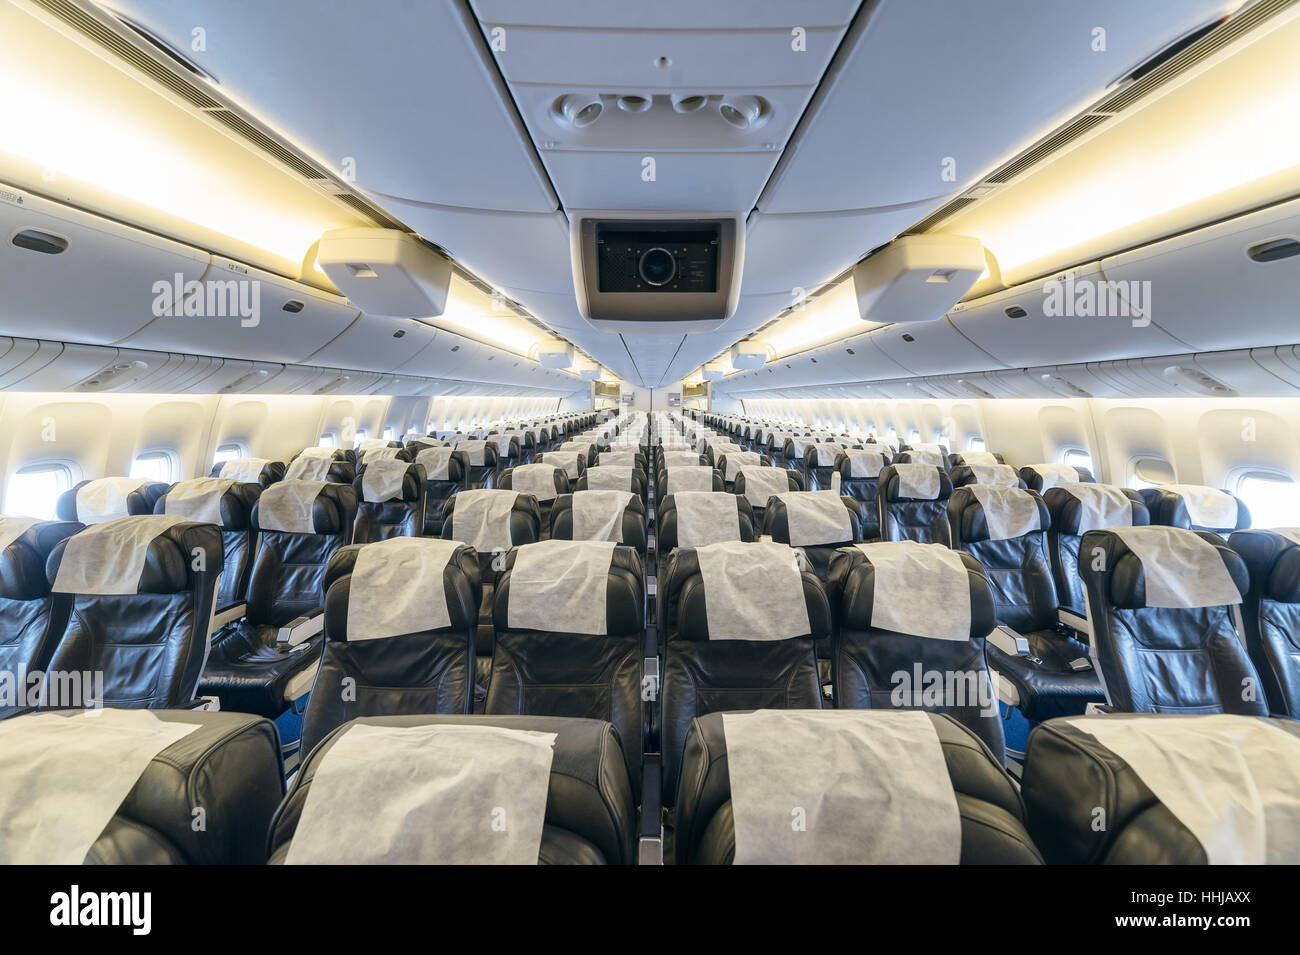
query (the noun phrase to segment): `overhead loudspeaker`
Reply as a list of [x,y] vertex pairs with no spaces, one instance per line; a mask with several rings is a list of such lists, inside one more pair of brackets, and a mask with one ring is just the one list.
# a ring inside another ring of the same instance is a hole
[[775,348],[768,343],[757,339],[745,339],[732,346],[731,353],[732,364],[734,368],[744,370],[753,370],[762,368],[766,363],[775,357]]

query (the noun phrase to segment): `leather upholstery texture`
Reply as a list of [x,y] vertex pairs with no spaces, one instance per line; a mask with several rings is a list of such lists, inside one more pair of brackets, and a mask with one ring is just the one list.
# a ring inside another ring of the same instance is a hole
[[1249,573],[1250,586],[1242,606],[1248,654],[1261,680],[1270,713],[1300,720],[1300,546],[1288,538],[1269,530],[1241,530],[1229,536],[1229,546],[1242,558]]
[[[623,510],[622,521],[621,542],[631,547],[639,553],[643,562],[646,558],[648,546],[645,507],[640,498],[633,497]],[[550,537],[557,539],[573,540],[573,514],[572,509],[573,495],[565,494],[556,498],[551,514],[552,526]]]
[[888,541],[911,540],[923,543],[940,543],[951,547],[951,535],[947,512],[947,502],[953,491],[952,483],[946,472],[939,470],[940,484],[938,496],[935,500],[919,500],[902,497],[899,492],[899,483],[896,469],[891,465],[881,470],[878,480],[878,502],[881,539]]
[[409,464],[403,479],[399,498],[380,502],[366,501],[364,493],[366,467],[363,463],[353,484],[357,496],[358,508],[353,538],[354,543],[364,544],[401,536],[413,537],[424,536],[426,499],[425,494],[426,475],[423,465]]

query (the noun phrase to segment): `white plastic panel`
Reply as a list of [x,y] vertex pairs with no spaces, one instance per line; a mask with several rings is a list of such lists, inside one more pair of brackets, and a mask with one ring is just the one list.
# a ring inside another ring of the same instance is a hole
[[[255,324],[245,326],[247,319],[239,316],[185,316],[161,317],[118,343],[124,346],[157,350],[171,350],[250,360],[290,362],[301,361],[343,332],[359,316],[359,310],[345,299],[220,257],[213,257],[211,266],[203,277],[204,282],[257,282],[256,300],[260,308]],[[303,304],[301,310],[292,313],[283,308],[291,301]]]
[[[204,0],[115,0],[114,7],[159,35],[214,76],[225,90],[333,171],[354,165],[357,185],[385,194],[450,205],[537,212],[554,211],[557,205],[471,16],[456,2],[383,3],[358,6],[304,0],[213,4]],[[206,50],[191,51],[191,30],[201,24],[208,40]]]
[[400,319],[362,314],[355,322],[330,343],[308,357],[312,364],[344,367],[383,372],[391,371],[408,362],[434,340],[438,331],[431,326],[409,319]]
[[[1104,93],[1107,87],[1164,46],[1237,5],[1223,0],[1185,0],[1176,4],[1105,0],[1076,4],[1021,0],[985,0],[979,3],[955,3],[950,0],[880,0],[855,21],[791,151],[758,206],[765,212],[798,212],[858,209],[915,201],[963,188],[1029,145]],[[1106,29],[1106,53],[1092,51],[1092,30],[1100,25]],[[955,180],[945,181],[941,176],[946,158],[955,161]]]
[[795,22],[811,28],[846,24],[857,10],[860,0],[819,0],[814,4],[788,0],[709,0],[708,4],[693,0],[660,0],[653,4],[611,3],[607,0],[549,0],[544,6],[533,0],[472,0],[473,11],[483,23],[528,24],[540,26],[660,29],[666,24],[688,24],[697,30],[771,29],[782,28],[788,33]]
[[981,370],[997,367],[1002,364],[977,347],[953,327],[945,318],[937,321],[892,325],[876,329],[871,335],[871,341],[890,357],[913,374],[922,375]]
[[[1154,322],[1144,327],[1133,326],[1132,320],[1122,317],[1058,317],[1045,315],[1045,304],[1050,297],[1044,293],[1047,281],[1037,281],[958,305],[947,315],[953,326],[976,345],[1005,365],[1016,367],[1051,364],[1063,361],[1095,361],[1186,352],[1188,347],[1164,331]],[[1074,269],[1075,282],[1100,282],[1103,278],[1097,263]],[[1021,318],[1008,317],[1006,309],[1019,307],[1027,313]],[[1061,280],[1063,273],[1051,279]]]
[[[178,273],[184,282],[198,279],[208,267],[209,254],[27,193],[0,192],[0,199],[0,271],[0,324],[8,332],[33,335],[50,335],[55,329],[60,337],[95,344],[109,344],[132,333],[153,321],[156,281],[171,284]],[[26,230],[35,230],[67,243],[64,250],[54,255],[14,246],[13,237]]]
[[[111,347],[88,345],[61,345],[57,343],[14,338],[13,344],[0,359],[0,389],[28,391],[58,391],[66,388],[99,370],[115,358],[117,350]],[[1,351],[8,340],[0,339]]]
[[1249,258],[1247,250],[1270,240],[1282,238],[1300,239],[1300,199],[1285,203],[1101,261],[1107,279],[1119,282],[1122,293],[1130,282],[1149,282],[1153,319],[1196,350],[1215,350],[1264,346],[1300,340],[1300,326],[1297,322],[1297,301],[1300,296],[1300,255],[1260,263]]

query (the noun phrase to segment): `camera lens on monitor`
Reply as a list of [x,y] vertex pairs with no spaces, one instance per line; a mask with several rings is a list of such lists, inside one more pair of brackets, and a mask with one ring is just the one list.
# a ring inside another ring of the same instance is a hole
[[654,286],[663,286],[669,283],[675,276],[677,268],[674,256],[667,250],[661,247],[656,247],[648,250],[641,255],[638,265],[638,270],[641,277],[647,284]]

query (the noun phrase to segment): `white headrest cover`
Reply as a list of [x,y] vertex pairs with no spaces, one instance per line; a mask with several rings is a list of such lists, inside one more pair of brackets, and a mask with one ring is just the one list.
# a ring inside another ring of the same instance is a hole
[[1196,526],[1214,529],[1235,529],[1238,517],[1237,502],[1233,496],[1219,489],[1196,485],[1174,484],[1162,486],[1162,490],[1176,494],[1182,498],[1192,524]]
[[327,457],[319,455],[308,455],[304,453],[290,462],[286,472],[285,480],[321,482],[327,478],[330,467],[335,463],[333,457]]
[[359,451],[359,462],[368,463],[378,460],[390,460],[397,459],[398,455],[403,454],[403,449],[384,446],[378,446]]
[[789,534],[788,544],[798,547],[852,542],[854,536],[851,518],[838,493],[833,491],[788,491],[776,496],[785,504]]
[[361,472],[362,482],[362,500],[371,503],[378,503],[402,499],[403,481],[410,466],[407,462],[393,458],[378,458],[368,455]]
[[1062,485],[1064,490],[1079,500],[1080,506],[1078,534],[1081,535],[1091,530],[1100,530],[1132,526],[1132,503],[1119,487],[1079,482]]
[[994,453],[988,452],[969,451],[960,453],[960,463],[967,465],[985,465],[992,466],[1001,464]]
[[1137,526],[1113,529],[1143,566],[1146,607],[1191,608],[1241,604],[1242,597],[1215,547],[1190,530],[1158,526]]
[[540,502],[547,502],[555,500],[557,493],[554,476],[557,471],[564,472],[551,462],[539,463],[516,466],[511,472],[511,489],[523,493],[531,494]]
[[1019,488],[1020,482],[1018,474],[1014,468],[1009,465],[1001,464],[967,464],[977,484]]
[[477,551],[485,553],[495,550],[509,549],[512,545],[510,516],[518,495],[515,490],[493,489],[473,489],[460,491],[453,496],[452,525],[454,539],[470,544]]
[[940,452],[921,449],[914,449],[907,452],[909,463],[924,465],[932,467],[944,467],[945,463],[945,459]]
[[138,593],[140,577],[145,565],[149,543],[173,526],[186,522],[186,518],[166,515],[147,515],[121,518],[92,525],[68,538],[52,588],[52,592],[91,595],[126,595]]
[[637,467],[637,451],[608,451],[599,453],[598,460],[598,465],[602,467],[609,466],[616,466]]
[[855,449],[850,449],[842,452],[848,456],[850,470],[849,477],[866,479],[873,478],[878,478],[880,472],[887,463],[885,456],[881,453],[875,451]]
[[[830,711],[760,710],[749,714],[723,714],[735,834],[735,864],[958,864],[961,854],[961,817],[943,752],[931,719],[926,713],[912,710],[871,709]],[[792,826],[791,806],[802,809],[801,826]]]
[[813,445],[816,452],[815,466],[822,467],[829,467],[834,465],[837,455],[843,452],[843,448],[839,443],[828,441],[822,441]]
[[596,635],[607,635],[607,590],[611,564],[616,543],[607,541],[575,540],[569,541],[553,539],[520,547],[516,552],[511,573],[507,613],[508,628]]
[[939,544],[924,544],[913,541],[863,543],[855,545],[872,565],[874,583],[871,625],[877,628],[934,639],[965,641],[970,639],[971,616],[969,575],[960,553]]
[[81,523],[90,524],[128,516],[127,498],[132,493],[151,481],[143,478],[110,477],[91,480],[75,492],[77,518]]
[[467,453],[470,466],[485,466],[485,449],[488,443],[484,440],[462,440],[457,442],[456,449]]
[[424,467],[427,480],[449,480],[449,463],[455,450],[453,447],[444,446],[427,448],[418,452],[414,462]]
[[388,440],[381,438],[364,438],[357,443],[356,448],[359,451],[364,451],[372,449],[388,447]]
[[317,458],[331,460],[336,460],[337,449],[331,447],[317,446],[310,446],[305,448],[296,456],[295,460],[303,458]]
[[324,486],[324,482],[292,479],[286,479],[264,490],[259,498],[257,508],[259,529],[307,534],[315,533],[313,514],[314,501]]
[[585,476],[588,490],[614,490],[627,491],[633,487],[634,468],[630,466],[622,466],[606,465],[587,469]]
[[1054,487],[1080,482],[1079,472],[1069,465],[1044,463],[1028,466],[1042,478],[1042,485],[1038,492],[1042,493]]
[[163,497],[164,514],[181,517],[193,521],[223,525],[220,503],[222,497],[236,483],[234,479],[218,478],[200,478],[178,482],[170,487]]
[[34,518],[0,516],[0,553],[39,521]]
[[942,487],[940,473],[937,467],[925,464],[905,463],[893,465],[898,478],[896,495],[900,498],[916,500],[937,500]]
[[703,584],[709,636],[711,640],[771,641],[808,635],[811,629],[796,550],[786,545],[770,542],[745,543],[735,540],[697,547],[696,552]]
[[1016,538],[1028,533],[1043,530],[1042,517],[1036,496],[1030,491],[1009,487],[975,484],[966,488],[976,499],[982,507],[990,540],[995,541]]
[[353,643],[451,627],[451,619],[446,600],[444,570],[462,543],[439,538],[401,536],[363,546],[358,552],[350,579],[347,615],[348,642]]
[[684,492],[672,495],[677,514],[677,547],[700,547],[722,541],[738,541],[741,537],[739,514],[735,496],[724,492]]
[[500,433],[498,434],[489,436],[487,440],[496,446],[499,457],[504,458],[509,456],[510,447],[512,440],[512,435],[508,433]]
[[708,466],[692,465],[665,466],[663,494],[673,494],[684,491],[713,491],[714,469]]
[[539,461],[556,466],[565,471],[567,479],[575,480],[580,476],[583,466],[580,462],[586,456],[574,451],[549,451],[539,456]]
[[611,490],[583,490],[573,494],[572,501],[573,539],[580,541],[610,541],[623,542],[623,514],[635,495],[631,491]]
[[270,459],[262,458],[242,457],[228,460],[223,463],[218,475],[221,479],[228,479],[245,483],[257,483],[265,466],[270,463]]

